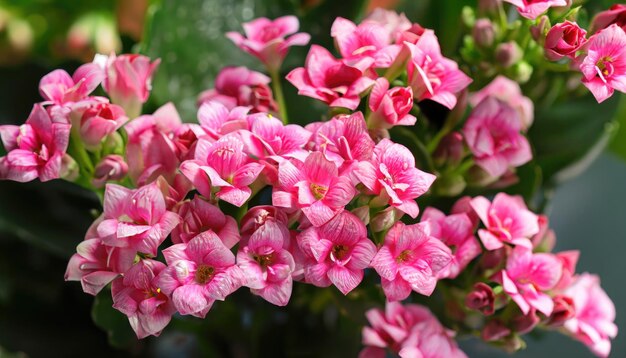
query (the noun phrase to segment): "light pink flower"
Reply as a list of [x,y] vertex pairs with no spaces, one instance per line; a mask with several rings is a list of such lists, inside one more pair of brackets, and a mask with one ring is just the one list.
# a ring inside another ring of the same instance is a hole
[[360,162],[354,174],[370,192],[383,198],[382,202],[386,202],[414,218],[418,215],[419,209],[415,199],[427,192],[436,178],[434,175],[421,171],[415,167],[415,159],[412,153],[402,145],[393,143],[387,139],[383,139],[376,145],[374,157],[370,162]]
[[201,194],[209,199],[212,195],[213,188],[217,188],[216,197],[239,207],[248,200],[252,192],[249,187],[257,178],[263,169],[263,165],[252,161],[243,151],[244,145],[240,139],[233,135],[223,137],[218,141],[213,143],[205,139],[200,139],[197,144],[194,160],[188,160],[182,163],[180,167],[181,172],[190,180]]
[[229,295],[242,286],[244,279],[241,269],[235,265],[235,256],[222,242],[220,238],[212,231],[206,231],[187,243],[173,245],[163,251],[168,267],[158,276],[157,285],[166,295],[170,296],[178,312],[183,315],[192,315],[203,318],[216,300],[223,300]]
[[463,131],[466,141],[475,158],[475,162],[491,176],[497,178],[503,175],[511,167],[519,167],[532,159],[532,152],[527,139],[521,134],[522,124],[518,113],[509,105],[492,97],[487,97],[473,110],[464,126]]
[[608,27],[613,24],[616,24],[620,27],[626,31],[626,4],[614,4],[608,9],[610,10],[603,11],[595,15],[590,26],[590,32],[595,33],[603,29]]
[[102,140],[125,124],[129,119],[126,115],[122,107],[107,103],[98,103],[91,106],[84,111],[80,120],[79,127],[79,132],[84,143],[87,149],[97,150]]
[[492,202],[482,196],[476,197],[471,200],[471,206],[475,211],[485,226],[485,229],[479,229],[478,234],[485,248],[490,251],[498,249],[504,246],[503,243],[522,246],[531,249],[532,245],[529,239],[531,237],[539,231],[538,218],[535,214],[528,210],[523,200],[520,196],[510,196],[504,193],[498,193]]
[[482,248],[474,235],[474,227],[467,214],[452,214],[447,216],[436,208],[430,207],[424,211],[420,222],[427,222],[430,226],[430,235],[438,239],[451,248],[453,255],[449,266],[440,272],[439,278],[456,278],[467,265],[482,252]]
[[126,272],[123,276],[112,282],[111,290],[113,301],[113,307],[123,313],[128,317],[131,326],[140,340],[151,335],[159,336],[162,330],[169,324],[171,317],[176,311],[169,297],[164,294],[158,286],[157,277],[166,267],[163,263],[149,259],[141,260]]
[[409,50],[411,55],[408,64],[408,84],[413,90],[413,95],[417,101],[429,99],[451,109],[456,105],[457,101],[456,94],[460,92],[473,81],[458,68],[458,64],[451,60],[442,56],[437,37],[432,30],[426,30],[419,38],[416,44],[405,42],[404,44]]
[[94,64],[84,64],[75,71],[71,78],[65,70],[55,70],[44,76],[39,83],[39,91],[42,97],[50,103],[60,106],[85,99],[89,94],[95,90],[102,81],[104,77],[104,73],[101,68]]
[[521,246],[516,246],[507,260],[506,268],[495,275],[494,280],[502,285],[505,293],[518,305],[524,315],[526,315],[534,308],[549,317],[552,312],[554,305],[551,297],[544,292],[555,287],[562,273],[562,266],[560,262],[554,255],[545,253],[533,254],[531,249]]
[[197,115],[199,123],[202,129],[209,138],[215,141],[227,134],[242,129],[249,129],[248,126],[247,116],[250,109],[246,107],[235,107],[229,110],[222,102],[215,100],[207,100],[200,105]]
[[278,70],[287,54],[290,47],[295,46],[305,46],[310,41],[310,35],[306,33],[296,33],[299,28],[299,22],[296,16],[284,16],[272,20],[262,17],[246,23],[241,24],[244,29],[245,37],[236,32],[229,32],[225,35],[244,51],[256,57],[263,62],[270,72]]
[[528,19],[534,20],[540,15],[547,11],[551,7],[567,6],[568,3],[567,0],[503,0],[515,6],[516,6],[518,11],[520,15]]
[[600,280],[598,276],[586,273],[583,273],[575,280],[569,288],[565,290],[563,294],[572,299],[575,312],[575,317],[568,320],[564,323],[564,328],[591,349],[593,353],[600,357],[608,357],[611,349],[611,344],[610,339],[615,338],[618,332],[618,329],[614,322],[616,316],[615,307],[613,303],[606,293],[600,286]]
[[369,265],[376,252],[376,248],[373,242],[368,239],[365,225],[354,215],[347,211],[343,211],[321,227],[312,227],[300,233],[297,238],[299,247],[306,256],[308,260],[304,268],[304,275],[307,282],[319,287],[326,287],[333,284],[345,295],[357,287],[363,278],[364,271]]
[[590,38],[588,42],[588,53],[579,67],[583,75],[582,83],[590,90],[598,102],[600,103],[612,96],[615,90],[622,92],[626,92],[626,32],[615,23]]
[[334,21],[331,28],[331,35],[334,39],[340,53],[344,59],[351,60],[359,59],[363,57],[373,57],[377,51],[390,44],[390,36],[385,27],[375,22],[366,20],[357,26],[356,24],[349,20],[338,16]]
[[108,181],[118,181],[124,178],[128,172],[128,166],[123,157],[119,155],[112,154],[104,157],[101,160],[95,167],[92,182],[93,186],[99,188],[104,187]]
[[499,75],[485,87],[471,95],[469,101],[474,108],[487,97],[493,97],[507,104],[516,110],[518,113],[522,122],[522,129],[527,130],[532,125],[534,117],[534,105],[530,98],[524,96],[518,83],[504,76]]
[[[249,136],[244,136],[247,150],[250,154],[260,159],[271,159],[275,161],[279,161],[283,158],[297,158],[303,161],[309,153],[303,149],[311,136],[309,131],[298,125],[293,124],[285,125],[277,118],[264,113],[259,113],[247,116],[251,135]],[[243,130],[241,133],[246,134]]]
[[564,57],[575,59],[576,53],[586,42],[586,31],[578,26],[575,22],[565,21],[565,22],[556,24],[549,30],[544,43],[545,53],[547,58],[552,61],[557,61]]
[[410,114],[413,107],[413,92],[411,87],[399,87],[389,88],[389,82],[384,78],[378,78],[369,96],[369,107],[372,112],[370,119],[370,125],[378,126],[382,128],[390,128],[396,125],[401,125],[410,126],[414,125],[416,121],[416,117]]
[[333,57],[328,50],[320,46],[313,45],[308,53],[304,67],[294,69],[286,77],[298,90],[298,94],[314,98],[322,101],[333,107],[343,107],[353,110],[357,108],[360,102],[360,94],[373,85],[374,80],[366,76],[366,70],[373,64],[373,59],[365,58],[355,63],[351,66]]
[[453,258],[450,249],[439,240],[431,236],[428,224],[423,223],[412,225],[406,225],[399,221],[387,233],[384,243],[370,264],[381,277],[383,290],[389,301],[405,300],[413,291],[423,295],[430,296],[434,290],[437,282],[437,278],[444,269],[445,271]]
[[27,182],[38,178],[43,182],[58,178],[62,175],[63,167],[63,158],[68,147],[70,132],[70,125],[65,123],[54,123],[41,104],[35,104],[25,124],[20,126],[10,125],[0,125],[0,138],[7,152],[6,156],[0,158],[0,179],[7,179],[22,182]]
[[404,13],[399,14],[392,10],[388,10],[381,8],[376,8],[363,20],[369,22],[374,22],[385,27],[385,32],[389,34],[389,42],[395,42],[396,39],[401,33],[410,29],[412,25],[410,21],[405,15]]
[[201,233],[210,230],[217,234],[227,248],[231,248],[239,242],[240,237],[236,220],[230,216],[224,214],[218,207],[211,204],[199,196],[195,196],[192,200],[184,202],[177,207],[177,212],[181,217],[181,223],[173,229],[171,238],[174,244],[182,243],[186,243]]

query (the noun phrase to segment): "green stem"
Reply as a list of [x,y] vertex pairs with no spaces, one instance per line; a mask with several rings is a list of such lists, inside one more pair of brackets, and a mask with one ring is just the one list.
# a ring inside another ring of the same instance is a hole
[[93,190],[90,180],[94,171],[94,167],[91,159],[85,149],[76,126],[71,131],[71,135],[68,153],[76,162],[79,166],[79,178],[75,180],[75,183],[80,185],[90,190]]
[[284,124],[288,124],[288,117],[286,105],[282,88],[281,79],[278,71],[273,71],[269,74],[271,75],[273,92],[279,107],[279,113]]

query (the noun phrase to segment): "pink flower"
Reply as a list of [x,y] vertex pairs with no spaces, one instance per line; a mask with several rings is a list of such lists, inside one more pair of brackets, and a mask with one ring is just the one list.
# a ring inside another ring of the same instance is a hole
[[479,229],[478,234],[485,248],[490,251],[498,249],[504,246],[503,243],[508,243],[514,245],[519,245],[531,249],[532,245],[529,239],[531,237],[539,231],[538,218],[535,214],[528,210],[522,198],[518,196],[510,196],[504,193],[498,193],[492,202],[481,196],[475,198],[471,200],[471,206],[480,218],[486,229]]
[[119,155],[112,154],[104,157],[101,160],[95,167],[92,182],[92,186],[99,188],[104,187],[108,181],[118,181],[124,178],[128,172],[128,166],[123,157]]
[[249,187],[257,178],[263,169],[263,165],[252,161],[243,151],[245,145],[235,135],[223,136],[219,141],[213,143],[205,139],[200,139],[197,144],[194,160],[187,160],[181,164],[180,170],[189,180],[193,182],[196,188],[204,197],[211,198],[213,188],[217,188],[216,197],[239,207],[243,205],[249,198],[252,192]]
[[269,205],[261,205],[250,208],[240,221],[241,233],[242,236],[250,236],[257,230],[267,222],[270,221],[277,222],[282,227],[288,227],[288,218],[285,212],[284,212],[279,208]]
[[518,113],[522,122],[522,129],[527,130],[532,124],[534,117],[534,105],[530,98],[524,96],[518,83],[504,76],[499,75],[490,83],[479,91],[472,94],[470,97],[469,101],[473,107],[475,107],[488,97],[493,97],[507,104],[516,110]]
[[38,178],[43,182],[58,178],[62,175],[63,167],[63,159],[69,143],[70,125],[65,123],[54,123],[41,104],[35,104],[25,124],[20,126],[10,125],[0,125],[0,137],[8,154],[0,159],[0,179],[7,179],[22,182],[27,182]]
[[291,46],[305,46],[310,41],[310,35],[305,33],[296,33],[299,28],[299,22],[296,16],[284,16],[272,20],[262,17],[246,23],[241,24],[244,29],[245,37],[236,32],[229,32],[225,35],[230,39],[240,48],[244,51],[256,57],[263,62],[270,72],[277,71],[280,67]]
[[389,89],[389,82],[384,78],[379,78],[376,82],[371,92],[369,100],[369,107],[372,112],[371,122],[383,128],[390,128],[396,125],[403,125],[410,126],[414,125],[416,121],[416,117],[410,114],[413,107],[413,92],[411,87],[396,87]]
[[492,97],[487,97],[473,110],[465,124],[463,131],[466,141],[475,158],[475,162],[491,176],[496,178],[504,175],[509,167],[519,167],[532,159],[532,153],[528,141],[520,132],[522,128],[522,123],[518,114],[510,105]]
[[390,43],[389,38],[390,36],[385,27],[375,22],[366,20],[357,26],[351,21],[338,16],[332,24],[331,35],[334,39],[337,46],[342,57],[348,60],[352,60],[359,59],[363,57],[371,57],[378,51]]
[[385,139],[376,145],[374,157],[370,162],[360,162],[354,174],[372,194],[382,196],[384,202],[400,210],[414,218],[418,215],[419,209],[415,199],[427,192],[436,178],[434,175],[421,171],[415,167],[415,159],[412,153],[405,147]]
[[369,265],[376,252],[376,248],[372,241],[368,240],[366,226],[354,215],[347,211],[343,211],[321,227],[312,227],[300,233],[297,238],[299,246],[308,259],[304,269],[304,275],[307,282],[319,287],[326,287],[334,284],[345,296],[356,287],[363,280],[364,271]]
[[240,237],[236,220],[230,216],[225,215],[218,207],[211,204],[199,196],[195,196],[192,200],[183,202],[177,209],[177,213],[181,216],[182,220],[180,224],[172,230],[172,242],[175,244],[188,242],[196,236],[206,231],[211,231],[216,233],[226,247],[230,249],[239,242]]
[[474,227],[467,214],[454,214],[447,216],[437,209],[430,207],[424,211],[420,222],[427,222],[430,226],[430,235],[440,240],[445,244],[452,249],[453,254],[451,263],[447,268],[440,272],[439,278],[456,278],[467,265],[483,251],[478,241],[474,236]]
[[235,107],[229,110],[222,102],[215,100],[207,100],[200,105],[197,116],[202,129],[209,138],[213,140],[217,140],[227,134],[242,129],[248,129],[247,115],[250,109],[246,107]]
[[343,107],[353,110],[357,108],[360,102],[360,94],[373,85],[374,80],[366,76],[365,72],[373,63],[372,59],[366,58],[350,66],[332,56],[329,51],[320,46],[312,45],[307,57],[304,68],[300,67],[293,70],[287,75],[287,80],[293,84],[298,90],[298,94],[314,98],[322,101],[333,107]]
[[504,0],[504,1],[512,4],[517,7],[517,9],[520,15],[528,19],[534,20],[540,15],[547,11],[551,7],[567,6],[567,0]]
[[243,67],[225,67],[220,71],[215,80],[214,89],[210,89],[201,93],[198,100],[199,105],[209,100],[217,101],[225,105],[228,109],[232,109],[238,106],[251,107],[252,113],[263,112],[276,112],[278,107],[273,97],[272,91],[269,87],[270,78],[261,73],[254,71],[242,66]]
[[122,107],[107,103],[97,103],[85,110],[82,115],[79,125],[81,138],[87,148],[95,150],[99,149],[100,144],[102,140],[125,124],[130,119],[126,116]]
[[527,315],[533,308],[548,316],[552,313],[554,305],[551,297],[543,292],[552,289],[557,284],[562,272],[562,266],[558,259],[553,255],[545,253],[534,254],[528,247],[516,246],[507,260],[506,268],[494,276],[494,280],[502,285],[505,293],[511,297],[514,302],[518,305],[524,315]]
[[557,61],[564,57],[568,57],[574,59],[578,50],[586,43],[586,31],[578,26],[575,22],[566,21],[555,25],[548,32],[544,45],[546,57],[552,61]]
[[582,83],[590,90],[599,104],[613,95],[615,89],[621,92],[626,92],[626,34],[624,30],[617,25],[613,24],[590,38],[588,42],[588,53],[579,67],[583,75]]
[[404,45],[409,49],[411,56],[408,65],[408,82],[413,91],[413,95],[417,101],[429,99],[451,109],[455,106],[457,101],[456,94],[466,88],[473,81],[458,68],[458,64],[452,60],[442,56],[439,44],[437,38],[432,30],[426,30],[419,38],[416,44],[405,42]]
[[216,300],[222,300],[242,286],[244,279],[241,269],[235,265],[235,256],[222,242],[218,236],[212,231],[206,231],[187,243],[173,245],[163,251],[168,267],[162,271],[157,280],[157,285],[166,295],[170,296],[175,307],[181,315],[192,315],[203,318]]
[[488,285],[482,282],[477,282],[479,283],[474,284],[473,289],[467,295],[465,299],[465,304],[467,308],[480,311],[482,313],[486,316],[492,315],[495,311],[494,305],[495,303],[495,295],[492,288]]
[[[303,149],[311,136],[310,132],[298,125],[293,124],[285,125],[277,118],[267,114],[261,113],[248,116],[248,121],[251,135],[246,138],[246,146],[249,153],[260,159],[271,159],[275,161],[279,161],[283,158],[297,158],[303,160],[307,157],[308,152]],[[239,132],[246,134],[246,132]]]
[[131,326],[140,340],[151,335],[159,336],[162,330],[169,324],[171,317],[176,311],[170,299],[161,290],[158,286],[157,276],[165,269],[164,263],[148,259],[140,261],[127,271],[124,276],[113,281],[111,291],[113,298],[113,307],[123,313],[128,317]]
[[616,24],[620,27],[626,31],[626,4],[613,4],[608,10],[600,12],[594,17],[590,26],[590,32],[595,33],[599,31],[608,27],[613,24]]
[[452,257],[450,249],[439,240],[430,235],[428,224],[423,223],[412,225],[406,225],[399,221],[387,233],[384,243],[370,264],[381,277],[383,290],[389,301],[405,300],[413,291],[423,295],[430,296],[434,290],[437,282],[437,278],[444,269],[450,264]]
[[103,220],[97,227],[97,232],[106,246],[117,247],[154,256],[156,256],[158,247],[180,221],[180,217],[176,214],[166,210],[165,201],[163,195],[156,184],[153,183],[134,190],[113,184],[107,184],[104,196],[104,204]]
[[86,98],[89,94],[95,90],[102,81],[104,77],[103,71],[95,64],[84,64],[75,71],[71,78],[65,70],[55,70],[44,76],[39,83],[39,92],[44,99],[56,105],[63,105],[68,103],[77,102]]
[[388,10],[381,8],[376,8],[366,17],[364,21],[376,23],[385,27],[385,32],[389,34],[389,42],[395,42],[396,39],[401,33],[410,29],[412,24],[405,15],[404,13],[399,14],[392,10]]
[[290,252],[285,249],[289,243],[290,237],[287,227],[276,221],[271,220],[266,222],[253,233],[245,246],[240,248],[237,254],[237,263],[243,272],[245,279],[244,286],[250,287],[252,293],[259,295],[269,302],[279,306],[286,306],[291,296],[293,282],[292,273],[295,268],[294,260]]

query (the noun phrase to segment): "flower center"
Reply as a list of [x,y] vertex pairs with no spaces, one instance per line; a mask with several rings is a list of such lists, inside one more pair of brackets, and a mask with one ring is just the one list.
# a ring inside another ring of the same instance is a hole
[[200,265],[197,269],[195,275],[195,281],[200,284],[205,284],[210,281],[213,277],[216,270],[212,267],[207,265]]
[[272,264],[274,256],[273,253],[269,253],[271,254],[263,255],[253,255],[253,258],[260,266],[265,267],[269,266]]
[[333,260],[342,260],[346,258],[348,256],[349,252],[349,248],[348,246],[339,244],[340,245],[334,245],[331,251],[331,255]]
[[598,73],[598,74],[604,81],[605,77],[611,76],[614,72],[613,59],[609,56],[604,56],[596,62],[596,69]]
[[328,190],[328,187],[314,183],[310,183],[310,190],[312,194],[315,198],[316,200],[320,200],[324,198]]
[[396,260],[397,263],[402,263],[410,260],[412,256],[412,251],[407,249],[407,250],[402,251],[397,257]]

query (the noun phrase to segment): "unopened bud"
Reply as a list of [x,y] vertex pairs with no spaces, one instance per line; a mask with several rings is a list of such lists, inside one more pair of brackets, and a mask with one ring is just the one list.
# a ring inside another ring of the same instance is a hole
[[478,19],[473,27],[472,34],[473,38],[477,46],[486,48],[491,46],[494,42],[495,36],[495,31],[494,27],[492,23],[489,19]]
[[486,316],[494,314],[495,309],[494,307],[495,303],[495,294],[490,286],[482,282],[477,282],[474,286],[472,291],[466,295],[465,303],[468,308],[482,312]]
[[95,167],[94,176],[92,182],[93,186],[98,188],[102,187],[109,181],[117,181],[125,177],[128,171],[128,166],[123,157],[116,155],[108,155],[102,159],[100,163]]
[[499,44],[496,48],[495,55],[496,60],[502,67],[506,68],[510,67],[520,61],[523,55],[522,51],[518,44],[513,41],[508,42]]

